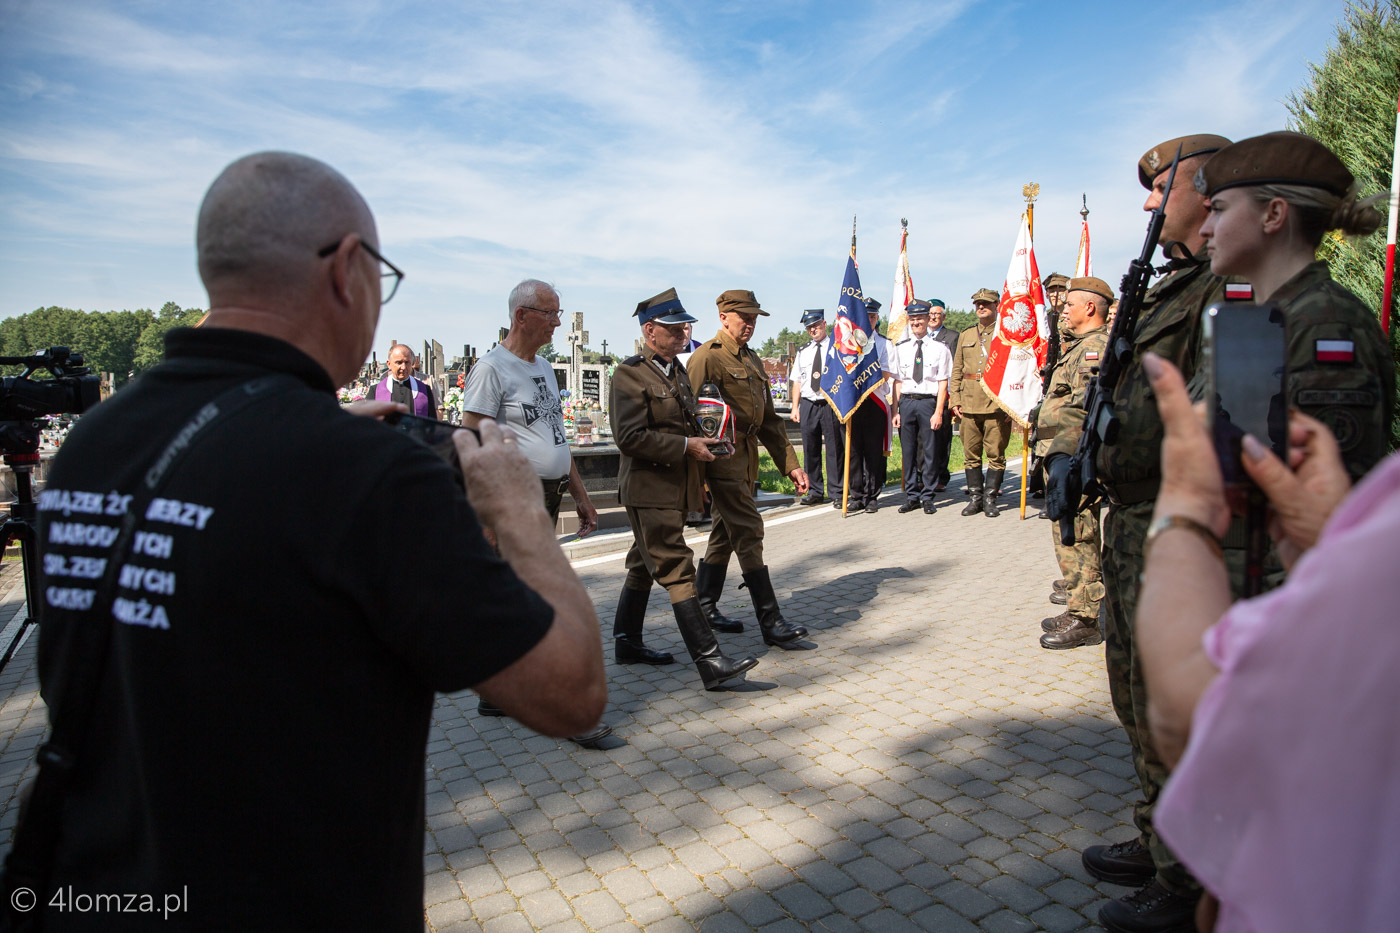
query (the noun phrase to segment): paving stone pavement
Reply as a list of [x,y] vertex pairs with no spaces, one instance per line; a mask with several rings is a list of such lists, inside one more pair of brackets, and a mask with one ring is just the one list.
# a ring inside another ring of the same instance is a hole
[[[887,489],[879,514],[845,517],[825,505],[769,514],[765,551],[784,616],[812,630],[801,651],[765,648],[733,565],[721,608],[746,622],[744,634],[718,636],[725,652],[762,658],[742,688],[706,693],[692,666],[608,666],[610,749],[590,750],[534,733],[508,720],[479,717],[471,692],[438,697],[426,761],[425,924],[432,931],[653,931],[808,930],[1065,931],[1093,929],[1100,904],[1126,890],[1093,881],[1080,866],[1080,852],[1088,845],[1132,838],[1131,804],[1136,795],[1128,747],[1111,709],[1100,646],[1053,653],[1039,648],[1040,620],[1059,611],[1047,599],[1056,571],[1046,520],[959,515],[965,500],[957,476],[935,515],[897,514],[898,489]],[[0,677],[0,837],[6,850],[16,814],[14,795],[44,729],[43,706],[36,696],[32,639]],[[614,553],[577,560],[608,639],[622,573],[623,534]],[[647,613],[647,644],[685,656],[664,592],[656,588]],[[13,562],[0,569],[0,625],[19,613],[24,595]]]

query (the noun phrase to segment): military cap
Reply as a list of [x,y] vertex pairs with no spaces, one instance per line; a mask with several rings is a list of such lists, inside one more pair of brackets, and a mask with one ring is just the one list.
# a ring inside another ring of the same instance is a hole
[[933,308],[935,307],[940,309],[946,311],[946,303],[941,299],[934,298],[929,300],[930,307]]
[[799,322],[805,327],[810,326],[825,319],[825,315],[824,309],[809,309],[804,311]]
[[1355,181],[1354,176],[1329,148],[1312,138],[1296,132],[1278,131],[1247,139],[1223,148],[1202,166],[1196,177],[1196,189],[1207,196],[1230,187],[1265,185],[1292,185],[1321,188],[1339,196],[1345,195]]
[[1105,281],[1100,278],[1089,276],[1075,278],[1068,281],[1068,291],[1083,291],[1091,293],[1103,298],[1108,302],[1112,302],[1114,298],[1113,290]]
[[873,298],[867,297],[864,301],[867,312],[872,313],[878,313],[882,306],[881,302]]
[[1044,288],[1049,288],[1057,286],[1068,287],[1070,280],[1068,276],[1057,272],[1053,272],[1044,279],[1042,284]]
[[1143,187],[1150,191],[1156,176],[1169,168],[1180,146],[1182,161],[1195,156],[1214,153],[1232,144],[1228,138],[1209,134],[1199,134],[1175,138],[1155,146],[1143,155],[1138,164],[1139,179]]
[[906,315],[909,317],[923,317],[929,315],[932,307],[930,301],[915,299],[906,306]]
[[753,292],[740,289],[732,289],[724,292],[715,300],[720,312],[727,313],[735,312],[765,316],[770,314],[761,308]]
[[680,324],[697,322],[697,319],[687,313],[683,307],[674,288],[669,288],[661,293],[639,303],[633,315],[639,317],[639,323],[655,322],[662,324]]
[[988,288],[981,288],[971,296],[972,302],[986,301],[994,304],[998,304],[1000,300],[1000,295],[996,292]]

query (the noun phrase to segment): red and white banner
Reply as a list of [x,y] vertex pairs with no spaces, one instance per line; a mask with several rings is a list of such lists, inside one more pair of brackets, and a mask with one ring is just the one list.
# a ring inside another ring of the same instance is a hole
[[902,338],[907,322],[906,307],[915,297],[907,259],[907,244],[908,230],[904,227],[901,234],[901,242],[891,302],[887,314],[887,338],[893,344]]
[[1027,216],[1023,212],[1019,232],[998,306],[996,331],[988,351],[981,383],[999,405],[1021,426],[1028,427],[1029,412],[1042,398],[1042,384],[1037,370],[1045,363],[1048,348],[1047,337],[1046,299],[1034,254]]
[[1090,239],[1087,218],[1083,218],[1078,256],[1073,277],[1085,277],[1093,275],[1090,254]]

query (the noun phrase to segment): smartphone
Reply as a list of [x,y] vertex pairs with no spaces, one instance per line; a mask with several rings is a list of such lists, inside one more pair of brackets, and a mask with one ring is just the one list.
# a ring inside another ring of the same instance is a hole
[[448,463],[459,483],[464,482],[457,451],[451,436],[458,431],[470,431],[480,442],[480,434],[475,428],[454,425],[436,420],[399,412],[392,412],[384,417],[384,422],[426,446]]
[[1275,305],[1225,303],[1208,307],[1203,320],[1205,367],[1207,378],[1207,425],[1212,437],[1225,484],[1229,487],[1245,487],[1253,484],[1241,465],[1243,435],[1250,434],[1286,461],[1288,407],[1286,400],[1286,335],[1283,311]]

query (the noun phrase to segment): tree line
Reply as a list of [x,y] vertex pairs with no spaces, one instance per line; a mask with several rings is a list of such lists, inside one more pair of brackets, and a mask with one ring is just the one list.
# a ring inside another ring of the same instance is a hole
[[[205,313],[200,309],[184,309],[172,302],[166,302],[157,313],[147,309],[100,312],[89,312],[53,306],[36,310],[0,321],[0,356],[27,356],[39,353],[51,346],[65,346],[84,355],[85,362],[95,373],[112,372],[118,386],[161,361],[164,347],[164,334],[174,327],[195,325]],[[6,375],[18,374],[18,367],[5,367]]]

